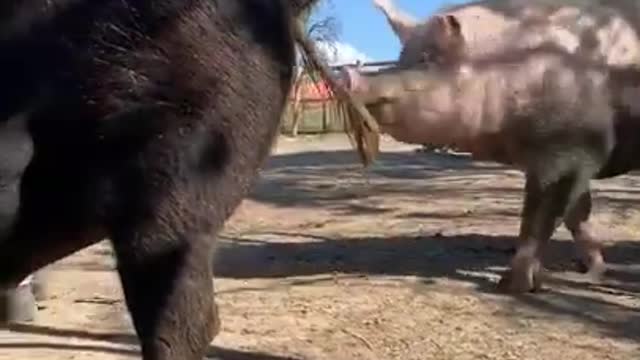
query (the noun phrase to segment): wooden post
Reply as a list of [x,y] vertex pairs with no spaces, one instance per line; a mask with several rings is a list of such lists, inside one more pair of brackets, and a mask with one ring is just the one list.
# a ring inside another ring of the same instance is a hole
[[327,108],[328,102],[325,100],[323,100],[322,103],[322,132],[325,133],[327,132]]
[[300,121],[301,113],[300,109],[301,101],[302,81],[304,77],[304,73],[300,72],[295,81],[294,86],[293,93],[292,116],[292,121],[291,136],[296,137],[298,133],[299,121]]

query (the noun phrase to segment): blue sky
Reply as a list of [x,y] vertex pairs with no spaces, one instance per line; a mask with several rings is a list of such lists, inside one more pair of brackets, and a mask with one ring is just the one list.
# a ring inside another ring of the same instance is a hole
[[[328,15],[336,17],[339,23],[339,42],[349,45],[367,56],[369,61],[396,60],[400,50],[400,44],[380,11],[373,6],[372,0],[328,0],[323,3],[314,17],[324,17]],[[463,0],[394,0],[396,6],[421,19],[426,17],[445,5],[463,2]],[[353,52],[353,49],[348,49],[348,52]]]

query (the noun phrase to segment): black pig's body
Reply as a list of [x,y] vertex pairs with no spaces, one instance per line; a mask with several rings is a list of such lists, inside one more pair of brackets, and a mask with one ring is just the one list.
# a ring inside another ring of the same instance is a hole
[[142,345],[144,359],[200,359],[219,326],[214,302],[210,261],[214,235],[245,195],[272,143],[291,83],[295,55],[291,26],[293,17],[306,1],[244,0],[142,0],[100,1],[78,0],[25,0],[2,2],[0,12],[0,148],[0,287],[10,288],[37,269],[106,237],[112,239],[127,303]]

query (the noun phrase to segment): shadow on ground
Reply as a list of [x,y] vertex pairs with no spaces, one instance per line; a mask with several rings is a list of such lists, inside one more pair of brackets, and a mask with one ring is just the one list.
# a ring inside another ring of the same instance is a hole
[[[66,329],[55,327],[27,324],[16,324],[9,327],[10,331],[27,335],[41,335],[50,337],[73,338],[101,343],[89,345],[53,342],[30,342],[26,341],[14,342],[0,342],[0,349],[40,349],[65,350],[72,354],[76,352],[89,352],[130,356],[138,359],[140,355],[137,337],[131,334],[121,333],[95,333],[90,331]],[[292,357],[282,357],[263,353],[243,351],[223,348],[211,345],[207,353],[206,360],[297,360]]]
[[[400,196],[417,200],[425,199],[463,197],[521,201],[523,192],[523,175],[510,167],[490,162],[474,162],[468,155],[402,151],[381,153],[375,165],[364,171],[352,151],[347,150],[290,153],[271,156],[249,198],[253,200],[275,206],[285,207],[324,208],[339,211],[343,214],[353,215],[384,212],[386,210],[364,205],[355,205],[349,202],[365,200],[371,197]],[[623,188],[595,192],[595,205],[606,203],[612,207],[623,208],[640,204],[640,179],[633,177],[617,177]],[[496,186],[494,180],[497,175],[515,180],[508,185]]]
[[[498,269],[505,269],[513,251],[513,237],[472,234],[452,236],[414,236],[351,238],[330,238],[297,233],[270,233],[231,239],[221,239],[214,266],[216,276],[235,279],[264,278],[285,278],[303,276],[340,274],[374,276],[416,276],[425,284],[424,292],[438,277],[471,283],[481,293],[496,294],[495,279]],[[554,271],[543,292],[514,297],[527,307],[557,316],[568,317],[596,325],[610,335],[640,340],[640,315],[635,307],[630,307],[605,299],[598,295],[613,295],[632,298],[637,298],[640,287],[640,271],[635,265],[640,257],[640,243],[631,241],[619,241],[605,249],[605,257],[613,269],[602,283],[588,282],[578,276],[573,258],[573,243],[569,241],[551,241],[546,260],[547,268]],[[315,280],[292,280],[289,285],[304,284]],[[233,289],[229,291],[257,290],[253,289]],[[567,273],[575,275],[566,278]]]
[[[438,191],[438,185],[429,182],[434,180],[449,181],[473,174],[476,178],[495,174],[508,168],[496,164],[482,163],[474,163],[468,156],[447,154],[402,152],[392,152],[382,153],[374,166],[364,172],[351,151],[328,151],[326,152],[305,152],[272,156],[261,174],[260,180],[250,195],[251,199],[273,205],[291,207],[299,206],[310,207],[335,206],[335,202],[366,197],[370,195],[361,189],[372,185],[377,194],[395,194],[418,195],[428,191]],[[495,190],[507,195],[508,191],[519,195],[521,188],[500,188]],[[457,190],[455,184],[450,185],[447,189],[449,197]],[[471,191],[470,189],[458,188],[458,191]],[[418,182],[419,186],[413,183]]]
[[[330,237],[299,233],[269,233],[220,239],[214,263],[216,276],[231,278],[274,278],[323,274],[336,272],[375,275],[411,275],[425,278],[436,277],[455,277],[456,271],[486,271],[491,268],[507,266],[510,258],[514,252],[515,238],[508,236],[495,236],[479,234],[466,234],[451,236],[394,236],[351,238]],[[604,249],[604,255],[612,269],[608,277],[631,284],[640,280],[640,273],[636,274],[634,265],[640,257],[640,243],[633,241],[618,241]],[[547,250],[546,265],[551,270],[566,270],[573,265],[573,242],[552,240]],[[473,277],[461,276],[461,278],[473,281]]]

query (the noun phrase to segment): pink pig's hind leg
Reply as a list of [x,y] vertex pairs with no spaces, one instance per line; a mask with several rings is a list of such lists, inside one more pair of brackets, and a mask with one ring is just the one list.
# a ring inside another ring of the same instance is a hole
[[572,234],[580,260],[581,267],[587,272],[587,276],[590,280],[599,281],[607,269],[601,250],[602,244],[595,234],[590,219],[592,204],[590,190],[582,194],[578,199],[575,205],[569,210],[565,216],[564,221],[566,227]]
[[511,261],[511,269],[501,280],[498,286],[499,289],[510,293],[522,293],[539,290],[542,285],[542,256],[552,235],[562,219],[576,209],[589,191],[589,176],[579,171],[575,171],[561,176],[553,180],[541,178],[535,174],[528,173],[526,177],[525,190],[525,196],[521,221],[518,249]]

